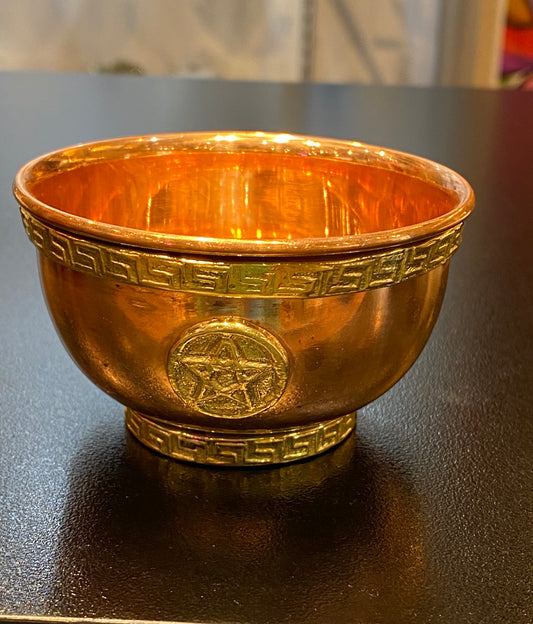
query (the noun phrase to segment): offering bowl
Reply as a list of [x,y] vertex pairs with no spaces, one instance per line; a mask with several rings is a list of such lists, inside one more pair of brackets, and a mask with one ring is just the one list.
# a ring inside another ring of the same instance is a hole
[[126,406],[126,426],[145,445],[167,456],[204,464],[260,466],[308,458],[341,442],[355,428],[355,411],[387,391],[414,363],[432,331],[444,295],[450,258],[460,243],[463,222],[475,204],[472,189],[460,175],[436,163],[404,153],[348,141],[257,132],[253,133],[201,133],[118,139],[67,148],[35,159],[20,170],[13,186],[27,234],[37,248],[43,292],[58,333],[74,361],[94,383]]

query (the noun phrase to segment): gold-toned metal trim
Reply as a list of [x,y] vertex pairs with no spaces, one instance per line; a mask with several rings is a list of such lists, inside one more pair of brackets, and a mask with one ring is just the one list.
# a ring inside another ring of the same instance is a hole
[[265,466],[290,462],[308,458],[321,453],[340,443],[352,432],[356,423],[356,413],[351,413],[325,422],[286,429],[245,432],[241,434],[204,428],[191,428],[154,421],[127,407],[125,411],[127,428],[141,442],[148,447],[164,455],[180,460],[203,464],[226,466]]
[[344,258],[324,257],[303,260],[297,259],[258,261],[250,259],[212,260],[174,255],[115,245],[81,237],[57,230],[36,218],[21,206],[22,219],[29,238],[44,255],[71,269],[120,282],[165,290],[244,297],[269,298],[310,298],[352,293],[394,284],[427,272],[447,262],[459,246],[463,227],[462,223],[430,239],[411,245]]
[[235,316],[200,323],[188,329],[173,347],[169,356],[167,371],[170,383],[177,395],[194,410],[213,417],[242,419],[262,412],[277,403],[286,388],[289,374],[289,360],[284,348],[274,335],[262,327]]

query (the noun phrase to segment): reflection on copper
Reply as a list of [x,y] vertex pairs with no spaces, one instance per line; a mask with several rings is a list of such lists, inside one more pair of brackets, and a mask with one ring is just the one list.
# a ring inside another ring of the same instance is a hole
[[30,186],[31,193],[40,201],[77,216],[118,226],[175,235],[247,239],[275,239],[274,232],[282,231],[284,237],[295,239],[322,237],[339,237],[404,227],[441,216],[452,208],[456,200],[452,193],[433,184],[399,172],[372,168],[354,163],[323,160],[317,158],[248,153],[207,153],[185,152],[161,156],[147,156],[90,164],[41,179]]

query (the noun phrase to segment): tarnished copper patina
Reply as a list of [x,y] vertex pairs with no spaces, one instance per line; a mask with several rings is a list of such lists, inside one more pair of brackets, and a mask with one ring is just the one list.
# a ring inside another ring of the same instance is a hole
[[19,171],[14,188],[28,236],[37,247],[44,295],[59,334],[76,363],[98,386],[125,405],[127,426],[145,445],[172,457],[206,464],[257,465],[286,462],[312,456],[342,441],[355,426],[355,411],[388,390],[413,364],[433,329],[445,291],[449,260],[459,245],[464,220],[473,208],[474,198],[469,184],[457,173],[423,158],[355,142],[259,132],[255,133],[200,133],[119,139],[72,147],[37,158]]

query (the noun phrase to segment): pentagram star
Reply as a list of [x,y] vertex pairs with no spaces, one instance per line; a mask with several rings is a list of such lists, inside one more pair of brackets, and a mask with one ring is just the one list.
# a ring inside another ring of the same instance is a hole
[[262,383],[269,387],[271,383],[270,378],[275,372],[272,362],[264,357],[250,357],[240,348],[239,341],[235,336],[220,334],[210,353],[206,353],[202,350],[182,356],[181,362],[192,374],[195,378],[197,383],[193,393],[198,407],[210,411],[212,407],[219,411],[224,411],[228,410],[233,413],[238,410],[247,413],[255,411],[262,400],[256,391],[257,385]]

